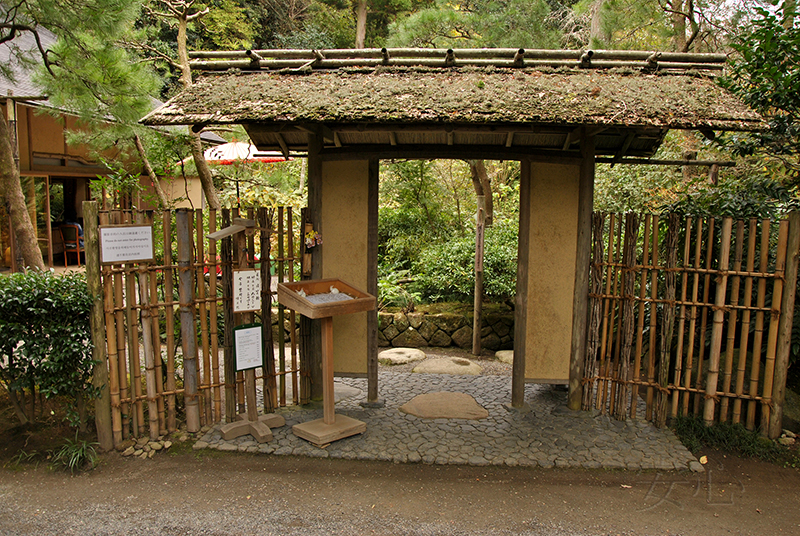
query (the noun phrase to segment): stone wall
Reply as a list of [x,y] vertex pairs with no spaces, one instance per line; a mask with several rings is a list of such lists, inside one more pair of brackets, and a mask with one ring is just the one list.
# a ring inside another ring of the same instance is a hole
[[[457,346],[463,348],[472,348],[473,326],[473,317],[449,313],[436,314],[414,313],[390,313],[380,312],[379,316],[378,329],[378,344],[382,347],[438,347]],[[504,315],[492,314],[483,316],[481,333],[482,347],[490,350],[513,349],[513,313]]]
[[[473,333],[472,325],[474,317],[450,313],[433,314],[419,313],[393,313],[379,312],[378,317],[378,343],[380,347],[441,347],[456,346],[471,350]],[[490,350],[513,350],[513,328],[514,320],[513,313],[507,314],[487,314],[483,316],[481,334],[483,348]],[[272,318],[273,341],[279,341],[278,314],[273,309]],[[289,311],[285,313],[284,329],[285,343],[290,342]],[[296,323],[299,327],[299,316]]]

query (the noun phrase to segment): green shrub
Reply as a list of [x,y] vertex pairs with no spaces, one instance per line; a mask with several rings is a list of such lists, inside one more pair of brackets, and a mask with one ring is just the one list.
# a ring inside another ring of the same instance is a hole
[[0,278],[0,383],[7,391],[23,425],[34,417],[26,413],[24,397],[26,391],[33,397],[37,391],[48,398],[64,397],[72,402],[66,413],[73,427],[85,424],[85,397],[93,398],[100,393],[90,384],[93,366],[91,334],[89,318],[92,302],[83,274],[73,273],[58,277],[51,272],[30,271]]
[[[463,237],[455,237],[446,242],[430,245],[423,250],[418,261],[414,267],[414,289],[427,301],[472,301],[474,292],[474,266],[475,244],[474,234]],[[499,220],[485,231],[484,275],[484,294],[489,300],[500,302],[514,297],[516,290],[517,251],[517,223],[509,220]]]

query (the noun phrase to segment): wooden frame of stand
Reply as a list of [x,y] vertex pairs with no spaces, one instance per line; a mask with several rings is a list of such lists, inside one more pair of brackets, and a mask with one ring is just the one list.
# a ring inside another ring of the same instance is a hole
[[[324,279],[278,284],[278,299],[281,304],[311,319],[320,319],[322,324],[323,418],[299,424],[293,426],[293,433],[319,447],[324,447],[337,440],[362,433],[366,430],[366,423],[344,415],[335,415],[333,355],[333,316],[375,310],[376,298],[337,279]],[[307,296],[331,292],[332,287],[353,299],[315,304],[308,300]],[[301,290],[306,296],[301,295]]]

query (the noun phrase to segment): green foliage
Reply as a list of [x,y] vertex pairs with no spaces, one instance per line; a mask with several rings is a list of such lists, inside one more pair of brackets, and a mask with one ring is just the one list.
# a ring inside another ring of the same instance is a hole
[[769,124],[769,130],[763,133],[748,135],[730,134],[721,140],[740,155],[765,155],[778,159],[791,176],[794,183],[798,183],[800,147],[800,124],[797,119],[800,108],[800,27],[797,22],[785,28],[778,14],[782,12],[784,3],[780,2],[778,12],[761,8],[755,9],[757,16],[749,26],[744,27],[735,42],[731,44],[736,53],[731,57],[729,73],[720,79],[720,84],[734,93],[765,117]]
[[382,310],[389,307],[396,307],[406,311],[413,311],[416,303],[420,301],[421,297],[419,293],[407,290],[404,286],[404,282],[408,280],[410,273],[407,269],[386,274],[380,274],[378,280],[378,309]]
[[672,427],[680,441],[691,451],[695,453],[704,447],[708,447],[732,452],[744,457],[755,458],[776,463],[798,463],[797,456],[769,439],[762,436],[757,432],[748,430],[741,424],[723,423],[718,423],[708,427],[701,418],[696,416],[681,416],[674,419]]
[[558,44],[559,32],[549,19],[550,7],[546,0],[479,0],[463,3],[453,3],[440,0],[391,25],[388,42],[390,46],[478,48],[476,47],[490,47],[554,48]]
[[[73,273],[57,276],[50,272],[33,271],[28,273],[17,273],[0,278],[0,347],[0,383],[10,394],[21,395],[27,390],[36,389],[47,398],[66,397],[79,407],[82,397],[97,397],[99,390],[90,384],[93,365],[91,335],[89,319],[92,302],[83,274]],[[72,425],[80,425],[79,416],[74,407],[67,413]]]
[[[413,271],[416,275],[413,287],[426,301],[472,301],[474,292],[474,269],[475,239],[474,234],[461,237],[454,237],[442,243],[432,244],[424,249]],[[514,296],[516,292],[517,248],[517,226],[514,220],[500,220],[485,230],[484,271],[484,293],[489,300],[501,302]]]
[[665,210],[687,215],[703,215],[726,216],[737,218],[780,218],[788,212],[800,208],[800,200],[797,187],[789,188],[768,178],[756,176],[739,181],[733,181],[723,184],[715,185],[704,181],[697,185],[692,191],[681,196],[679,200],[667,206]]
[[95,442],[88,442],[78,438],[77,432],[74,440],[67,440],[63,446],[53,454],[50,464],[51,468],[62,468],[70,471],[73,475],[76,471],[89,470],[94,469],[97,464],[99,458],[96,448],[100,444]]

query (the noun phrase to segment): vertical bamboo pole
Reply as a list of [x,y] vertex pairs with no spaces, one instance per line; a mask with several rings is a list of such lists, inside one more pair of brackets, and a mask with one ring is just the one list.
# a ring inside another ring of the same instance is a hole
[[597,366],[598,353],[600,345],[600,331],[602,307],[601,299],[602,283],[603,241],[604,215],[596,211],[593,215],[593,244],[591,270],[591,281],[588,328],[587,333],[587,343],[584,370],[584,384],[582,404],[582,410],[587,411],[591,409],[593,397],[593,386],[597,384],[596,378],[598,373]]
[[[236,382],[235,357],[233,353],[233,336],[234,320],[232,302],[232,241],[230,237],[226,237],[222,241],[221,255],[222,265],[222,274],[224,313],[224,371],[225,393],[225,414],[226,422],[233,422],[236,417]],[[222,209],[222,228],[229,226],[231,222],[230,209]]]
[[[283,305],[279,303],[278,308],[278,355],[279,379],[278,385],[279,401],[279,405],[282,407],[286,405],[286,385],[285,374],[286,368],[285,345],[285,309]],[[284,246],[284,207],[280,206],[278,210],[277,222],[278,226],[277,235],[278,259],[277,274],[278,282],[283,284],[285,267],[284,258],[285,253]]]
[[[651,385],[655,382],[655,363],[657,320],[657,306],[656,302],[658,295],[658,260],[659,242],[658,238],[659,230],[659,217],[654,214],[652,222],[651,264],[650,279],[650,296],[651,300],[650,309],[649,338],[648,360],[647,367],[647,376],[648,384]],[[652,387],[648,387],[646,401],[646,420],[653,420],[653,409],[654,391]]]
[[[195,268],[196,294],[198,303],[201,337],[202,361],[202,372],[199,378],[201,382],[199,390],[201,398],[200,414],[202,424],[211,424],[213,421],[211,383],[211,370],[209,336],[209,322],[207,313],[208,309],[206,303],[206,289],[204,271],[205,257],[203,227],[203,212],[199,209],[195,209]],[[211,279],[212,274],[208,273]]]
[[[602,328],[602,333],[600,347],[600,375],[604,378],[608,378],[608,355],[609,321],[608,314],[612,304],[612,300],[610,296],[613,280],[612,270],[615,232],[614,232],[617,215],[613,213],[609,217],[608,238],[609,243],[605,269],[606,281],[603,303]],[[598,382],[596,407],[605,415],[606,410],[606,394],[608,387],[608,379],[603,379]]]
[[122,431],[124,439],[129,436],[131,428],[131,420],[133,412],[133,405],[130,401],[128,385],[128,368],[127,364],[124,303],[125,301],[123,287],[123,274],[118,271],[113,274],[114,291],[111,300],[111,307],[116,320],[109,325],[117,327],[115,337],[116,345],[116,350],[114,354],[117,358],[117,365],[118,383],[120,391],[122,423]]
[[176,398],[174,393],[176,389],[175,370],[174,310],[175,297],[174,295],[172,257],[172,224],[171,211],[165,209],[162,213],[162,226],[164,250],[164,282],[166,341],[167,360],[166,367],[166,388],[169,393],[166,398],[167,404],[167,429],[174,432],[177,428],[176,413]]
[[704,360],[705,356],[705,345],[711,282],[711,278],[710,271],[712,267],[714,246],[715,218],[709,218],[708,232],[708,236],[706,244],[706,275],[704,276],[702,305],[700,310],[701,320],[697,367],[696,385],[697,393],[694,398],[694,412],[697,416],[700,412],[701,398],[701,394],[704,388],[703,383],[705,377],[703,373]]
[[719,263],[718,265],[719,275],[716,282],[716,289],[710,346],[709,365],[706,380],[705,401],[703,415],[704,421],[708,427],[714,422],[715,408],[717,397],[720,358],[724,326],[729,262],[732,226],[732,217],[723,219],[722,226]]
[[[300,351],[299,362],[300,374],[299,403],[302,405],[308,404],[311,399],[311,369],[313,365],[310,353],[312,346],[312,327],[311,320],[301,315],[300,322]],[[310,274],[311,254],[306,252],[305,243],[303,237],[306,231],[311,228],[310,219],[308,212],[308,208],[301,209],[300,238],[299,242],[301,262],[301,279],[308,278]],[[518,280],[517,284],[519,289],[520,282]],[[524,377],[522,386],[524,389]]]
[[[297,331],[296,312],[290,309],[290,333],[291,355],[293,404],[297,405],[299,401],[298,370],[297,339]],[[296,260],[295,251],[293,217],[292,207],[288,205],[287,210],[288,246],[289,255],[288,280],[294,282],[294,269]]]
[[[211,355],[214,405],[214,422],[222,421],[222,398],[220,382],[219,340],[218,327],[218,292],[217,269],[219,265],[217,258],[217,241],[208,239],[209,263],[209,295],[215,299],[209,303]],[[208,226],[210,234],[216,232],[216,222],[217,214],[215,209],[211,209],[209,213]]]
[[[740,422],[741,418],[742,396],[744,392],[749,334],[751,321],[751,307],[753,291],[753,277],[748,275],[745,279],[744,299],[743,306],[744,308],[740,330],[739,355],[735,388],[736,397],[734,401],[732,422],[735,424]],[[755,265],[757,228],[757,222],[754,218],[749,221],[748,231],[747,272],[752,273]]]
[[701,260],[703,229],[703,219],[698,218],[694,252],[693,266],[694,270],[690,311],[689,335],[686,367],[684,379],[684,386],[686,389],[682,403],[684,416],[688,416],[690,401],[693,397],[690,390],[692,385],[692,378],[694,365],[693,360],[695,352],[696,324],[698,314],[697,309],[697,303],[699,291],[699,271]]
[[660,428],[667,425],[669,394],[668,388],[671,369],[670,363],[675,320],[676,275],[677,257],[677,248],[679,229],[679,221],[676,214],[670,213],[668,221],[666,240],[665,279],[665,288],[658,370],[659,391],[656,395],[655,425]]
[[[766,276],[759,276],[757,291],[757,305],[758,310],[756,314],[755,329],[753,337],[752,356],[750,375],[750,381],[748,393],[751,397],[756,397],[758,393],[764,325],[764,315],[763,310],[765,306],[766,290]],[[768,269],[770,233],[770,221],[765,219],[761,223],[761,237],[759,255],[760,259],[759,272],[764,275]],[[748,404],[748,412],[745,427],[750,430],[755,429],[756,400],[751,399]]]
[[277,404],[274,346],[271,316],[272,302],[270,261],[271,251],[272,219],[266,207],[259,207],[258,212],[258,219],[260,230],[261,269],[262,289],[262,322],[264,326],[265,344],[265,359],[263,383],[263,402],[265,415],[275,411]]
[[187,430],[192,433],[200,430],[200,413],[198,401],[198,385],[197,352],[192,273],[191,267],[192,255],[192,243],[189,214],[186,209],[178,209],[176,217],[178,252],[179,293],[182,345],[184,361],[184,395]]
[[[126,263],[125,268],[125,307],[128,325],[127,334],[131,389],[134,401],[131,407],[132,425],[133,435],[137,437],[143,433],[144,419],[144,407],[142,403],[143,392],[142,387],[139,336],[140,325],[136,309],[138,302],[136,286],[136,277],[134,273],[135,267],[133,263]],[[124,220],[127,224],[132,222],[132,214],[124,213]]]
[[620,213],[614,264],[614,280],[612,293],[615,299],[612,303],[612,327],[612,336],[609,341],[609,351],[611,355],[609,366],[612,379],[609,399],[609,414],[616,415],[617,390],[621,387],[619,370],[621,357],[622,317],[622,261],[624,246],[624,227],[623,218]]
[[[157,440],[159,433],[159,426],[155,370],[155,357],[154,353],[149,289],[147,266],[144,262],[138,263],[139,295],[143,349],[145,361],[146,391],[148,406],[149,436],[151,440]],[[136,218],[138,224],[144,224],[144,216],[140,211]]]
[[[98,444],[103,451],[110,451],[114,446],[114,438],[113,429],[108,360],[106,348],[105,332],[106,330],[103,297],[103,286],[101,278],[99,252],[98,211],[98,205],[96,201],[83,201],[87,288],[92,298],[92,306],[90,320],[92,336],[93,350],[92,356],[94,361],[92,379],[92,386],[99,390],[99,396],[95,401],[95,423],[97,432]],[[52,257],[52,247],[49,253]]]
[[[719,417],[719,422],[726,422],[728,419],[728,409],[729,405],[734,352],[735,350],[735,339],[737,323],[737,309],[735,308],[738,304],[740,289],[741,276],[737,275],[732,278],[731,292],[729,301],[732,307],[729,313],[726,348],[724,359],[724,364],[723,383],[722,390],[724,394],[720,404]],[[734,255],[733,272],[741,272],[743,248],[744,232],[744,224],[743,220],[738,220],[736,228],[735,249]]]
[[[106,331],[106,345],[108,356],[109,378],[109,393],[111,401],[112,419],[112,433],[114,446],[119,445],[123,440],[123,414],[121,402],[119,364],[116,318],[114,303],[114,285],[116,277],[114,276],[110,264],[102,267],[103,275],[104,312]],[[99,222],[102,226],[108,223],[109,217],[107,212],[102,212],[99,216]]]
[[[685,268],[689,262],[691,253],[692,217],[687,217],[685,225],[685,235],[681,274],[681,304],[678,322],[678,338],[676,344],[676,360],[675,383],[676,387],[681,386],[683,373],[683,359],[685,327],[686,311],[687,309],[686,304],[688,285],[688,272]],[[679,412],[680,389],[675,389],[672,396],[672,403],[671,416],[677,416]]]
[[[158,296],[158,270],[151,264],[147,264],[147,278],[149,282],[150,290],[151,312],[150,318],[151,326],[151,335],[154,352],[154,359],[157,399],[157,406],[159,429],[160,435],[167,434],[164,394],[163,367],[161,347],[160,326],[159,322],[160,308]],[[154,221],[154,216],[152,211],[146,212],[146,221],[152,228]]]
[[[242,256],[243,251],[246,247],[246,242],[241,240],[236,235],[232,236],[233,259],[236,264],[236,268],[240,270],[246,268],[246,255]],[[237,413],[241,414],[246,412],[245,400],[246,392],[244,382],[245,380],[243,371],[236,371],[237,399]],[[238,326],[242,324],[242,313],[234,313],[234,325]],[[239,208],[232,208],[232,216],[235,218],[240,217],[240,213]]]
[[789,223],[787,219],[780,222],[775,264],[775,268],[770,321],[769,327],[762,394],[761,434],[769,435],[769,426],[772,403],[772,396],[774,381],[776,352],[781,314],[782,297],[784,288],[784,276],[786,264],[786,249],[789,231]]
[[800,254],[800,212],[794,210],[789,217],[789,233],[787,243],[787,260],[784,274],[785,280],[785,288],[781,305],[781,317],[778,335],[776,354],[774,382],[772,396],[774,408],[770,415],[768,436],[774,439],[781,434],[782,424],[783,406],[785,398],[786,377],[789,365],[789,358],[792,342],[792,327],[795,305],[798,270],[798,258]]
[[[638,299],[639,303],[638,307],[634,369],[633,378],[638,380],[641,374],[642,359],[645,309],[645,305],[647,286],[647,260],[650,242],[650,229],[651,219],[650,215],[645,215],[644,241],[640,271],[639,294]],[[630,410],[631,418],[636,418],[637,408],[637,401],[635,396],[631,401],[631,406]]]
[[626,216],[623,255],[621,310],[622,327],[619,339],[621,348],[619,364],[619,376],[620,384],[617,397],[615,417],[619,420],[625,420],[627,416],[628,399],[630,392],[632,405],[637,397],[637,389],[630,389],[630,365],[634,334],[634,298],[636,250],[639,225],[638,215],[629,212]]

